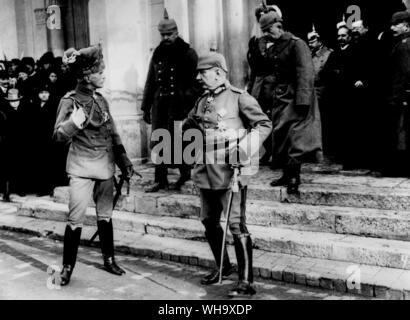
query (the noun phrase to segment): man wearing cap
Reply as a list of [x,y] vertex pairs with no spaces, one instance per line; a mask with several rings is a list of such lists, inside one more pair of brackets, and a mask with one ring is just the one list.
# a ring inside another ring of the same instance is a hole
[[96,205],[98,230],[105,270],[116,275],[121,275],[125,273],[116,263],[114,257],[114,248],[112,216],[113,206],[113,177],[115,170],[115,163],[120,168],[124,177],[130,179],[133,172],[132,164],[127,156],[109,109],[108,101],[96,90],[103,87],[105,79],[104,72],[104,64],[101,45],[79,50],[70,49],[65,52],[63,61],[71,66],[78,79],[78,84],[75,90],[63,97],[58,108],[56,124],[54,130],[54,136],[57,141],[71,144],[67,160],[67,171],[70,181],[70,194],[68,223],[66,227],[64,239],[63,268],[61,275],[61,286],[69,283],[75,265],[79,243],[88,205],[92,196]]
[[[159,23],[158,27],[162,40],[159,46],[155,49],[150,64],[141,107],[144,114],[144,119],[147,124],[152,124],[152,133],[161,128],[169,131],[171,138],[174,138],[174,130],[175,122],[182,121],[193,107],[198,94],[195,90],[196,69],[198,58],[195,50],[191,48],[189,44],[185,42],[179,37],[177,25],[174,19],[169,19],[168,14],[165,9],[164,19]],[[167,171],[169,166],[175,166],[179,168],[180,172],[180,179],[170,187],[175,190],[179,190],[185,182],[190,179],[190,167],[183,163],[177,163],[173,160],[169,163],[155,163],[153,153],[153,160],[155,164],[155,179],[154,184],[148,187],[145,192],[157,192],[162,189],[168,189]],[[174,144],[172,139],[172,145],[169,150],[174,160]],[[151,148],[154,148],[159,141],[151,140]]]
[[389,82],[387,98],[388,108],[386,115],[391,116],[390,123],[390,142],[391,148],[390,152],[392,159],[388,164],[390,166],[389,175],[410,176],[409,162],[410,158],[410,143],[409,139],[410,129],[409,113],[410,97],[410,11],[402,11],[394,14],[391,21],[391,30],[395,39],[395,44],[391,52],[388,63],[389,77],[388,75]]
[[[276,12],[282,18],[282,13],[277,5],[267,6],[263,0],[261,6],[257,7],[255,11],[255,15],[258,25],[257,29],[260,36],[256,35],[249,40],[249,49],[247,55],[248,62],[251,70],[250,79],[248,86],[248,92],[257,99],[263,111],[270,117],[272,110],[272,105],[269,99],[267,102],[261,95],[261,91],[263,86],[269,83],[270,75],[266,71],[265,58],[267,49],[273,45],[272,41],[261,33],[259,23],[262,16],[270,12]],[[272,155],[272,142],[269,136],[269,138],[265,140],[264,145],[265,152],[260,162],[262,164],[269,164],[269,161]]]
[[281,178],[272,182],[270,186],[286,186],[289,194],[297,194],[300,183],[300,174],[302,162],[320,160],[322,148],[320,116],[314,86],[315,74],[311,54],[306,42],[283,30],[282,18],[273,11],[261,17],[260,26],[266,37],[274,43],[267,51],[265,61],[266,68],[270,75],[270,81],[263,89],[262,96],[272,104],[272,116],[273,130],[272,134],[273,162],[283,168],[283,174]]
[[[221,213],[227,210],[231,181],[234,171],[233,166],[241,167],[243,177],[239,193],[233,193],[233,199],[229,227],[234,239],[238,268],[239,281],[237,286],[228,294],[233,297],[254,295],[255,291],[252,286],[253,279],[252,256],[252,241],[246,225],[245,209],[247,191],[245,177],[250,168],[246,164],[250,155],[257,165],[259,148],[271,132],[271,123],[254,98],[244,91],[233,87],[227,79],[227,67],[225,59],[221,54],[212,53],[199,58],[198,69],[199,73],[198,77],[206,90],[195,106],[184,123],[184,129],[195,128],[202,132],[206,150],[203,154],[203,159],[198,159],[193,171],[193,180],[200,192],[201,204],[201,220],[205,228],[205,234],[215,259],[218,268],[223,264],[223,276],[228,276],[232,271],[231,263],[226,252],[221,263],[222,244],[224,232],[220,224]],[[210,285],[218,282],[219,274],[219,269],[202,278],[201,284]],[[234,156],[238,153],[245,156],[239,156],[239,160]]]

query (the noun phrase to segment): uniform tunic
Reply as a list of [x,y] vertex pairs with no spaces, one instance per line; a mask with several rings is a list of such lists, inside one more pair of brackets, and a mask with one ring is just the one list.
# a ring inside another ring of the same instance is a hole
[[[189,116],[187,122],[189,127],[196,127],[203,133],[204,145],[208,145],[217,139],[225,142],[222,146],[225,150],[221,155],[222,159],[212,159],[216,160],[223,160],[234,151],[242,148],[245,143],[258,150],[271,131],[271,123],[254,98],[244,91],[236,88],[227,83],[212,92],[208,91],[199,99],[196,106]],[[193,181],[200,190],[201,208],[201,220],[207,230],[210,231],[220,227],[220,218],[222,211],[226,212],[233,174],[232,163],[218,164],[220,163],[210,164],[210,156],[205,153],[204,162],[196,164],[193,173]],[[242,179],[242,187],[239,193],[234,193],[229,224],[232,234],[248,234],[245,215],[246,207],[246,195],[247,191],[246,180]],[[238,131],[236,135],[229,133],[229,128]],[[246,170],[242,169],[244,175]],[[239,137],[239,146],[237,143]]]
[[[61,101],[55,126],[54,135],[57,141],[71,143],[67,159],[67,170],[70,180],[70,197],[68,222],[74,229],[83,225],[87,208],[92,194],[96,207],[98,221],[111,219],[113,202],[113,178],[116,162],[120,168],[132,165],[125,155],[121,140],[110,112],[108,103],[101,94],[96,93],[82,85],[78,85],[75,91],[67,94]],[[78,128],[71,118],[74,107],[80,107],[84,109],[87,119],[83,129]],[[122,156],[114,156],[118,154]]]

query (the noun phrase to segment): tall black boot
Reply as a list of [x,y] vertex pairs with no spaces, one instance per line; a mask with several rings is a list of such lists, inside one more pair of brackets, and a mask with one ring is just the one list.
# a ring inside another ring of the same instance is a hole
[[299,187],[301,183],[301,177],[300,179],[301,169],[301,164],[293,164],[289,166],[289,177],[290,177],[287,188],[287,193],[290,194],[299,194]]
[[238,268],[238,283],[236,287],[227,294],[231,297],[248,297],[255,294],[256,292],[252,286],[253,280],[253,266],[252,245],[252,241],[250,235],[234,235],[234,240],[235,250],[237,258]]
[[273,187],[286,186],[289,182],[290,178],[289,173],[290,170],[289,166],[285,166],[283,169],[283,172],[281,177],[280,178],[273,181],[269,184]]
[[191,179],[191,169],[189,166],[185,165],[181,165],[179,168],[180,173],[180,177],[177,181],[177,182],[171,184],[169,188],[170,190],[179,191],[185,183]]
[[108,222],[104,220],[100,221],[97,221],[99,236],[101,247],[104,262],[104,266],[107,271],[113,274],[121,276],[121,275],[125,274],[125,271],[119,267],[116,263],[114,256],[114,247],[113,228],[112,221],[111,218]]
[[[223,231],[220,226],[214,230],[216,231],[206,231],[205,234],[209,244],[215,260],[217,266],[217,270],[215,270],[201,280],[201,285],[209,285],[217,283],[219,280],[219,271],[221,263],[222,244],[223,238]],[[229,276],[232,272],[232,267],[225,245],[225,250],[223,264],[222,275],[225,277]]]
[[75,267],[78,250],[79,245],[81,236],[82,228],[77,228],[74,232],[68,224],[66,227],[64,239],[63,265],[61,273],[61,286],[65,286],[69,284],[74,267]]
[[5,192],[4,190],[3,200],[6,202],[11,202],[10,196],[11,192],[10,187],[10,182],[8,181],[6,181],[5,186]]

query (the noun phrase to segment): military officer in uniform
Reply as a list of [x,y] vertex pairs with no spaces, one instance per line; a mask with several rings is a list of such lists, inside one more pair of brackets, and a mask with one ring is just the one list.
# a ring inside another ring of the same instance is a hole
[[271,75],[269,85],[264,86],[262,94],[265,98],[272,100],[272,116],[273,130],[272,135],[273,161],[283,168],[283,174],[281,178],[272,182],[270,186],[287,186],[288,194],[299,194],[300,176],[302,162],[322,161],[322,147],[320,114],[314,87],[314,80],[315,74],[310,50],[303,40],[284,30],[281,17],[276,12],[270,12],[262,16],[260,23],[261,28],[267,38],[273,43],[266,52],[265,63],[267,72]]
[[[227,65],[224,57],[216,52],[200,58],[198,63],[199,77],[206,90],[184,123],[184,130],[195,128],[202,132],[205,146],[214,145],[217,140],[218,146],[222,148],[223,152],[214,151],[203,153],[205,161],[197,161],[193,171],[193,180],[200,192],[201,204],[201,220],[205,228],[205,235],[208,241],[218,267],[223,263],[223,276],[228,276],[232,271],[230,260],[226,252],[221,263],[222,243],[224,232],[220,224],[221,213],[226,210],[230,193],[230,184],[234,171],[233,166],[242,166],[248,162],[246,156],[256,156],[256,164],[259,158],[258,152],[263,142],[271,132],[271,123],[254,98],[245,91],[233,87],[227,79]],[[233,199],[229,227],[234,239],[238,268],[239,283],[229,294],[232,297],[253,295],[255,291],[252,286],[253,279],[252,256],[252,244],[251,237],[247,228],[245,215],[247,190],[246,185],[246,171],[250,168],[245,166],[242,170],[241,188],[239,193],[233,193]],[[217,283],[219,276],[219,271],[215,271],[202,279],[201,284],[206,285]],[[236,159],[231,155],[237,152],[245,155]],[[232,135],[232,130],[237,133]]]
[[[198,93],[195,86],[196,82],[196,69],[198,58],[195,50],[191,48],[189,44],[179,37],[177,24],[174,19],[170,19],[165,9],[164,19],[159,23],[158,27],[162,40],[160,44],[155,50],[150,64],[141,107],[144,114],[144,119],[147,124],[152,124],[152,132],[158,129],[167,129],[173,139],[175,122],[184,120],[193,107],[198,96]],[[184,163],[177,163],[174,158],[171,163],[155,163],[155,179],[154,184],[148,187],[145,192],[158,192],[159,190],[168,188],[168,182],[167,175],[168,167],[178,167],[180,171],[180,177],[176,183],[170,186],[174,190],[179,190],[185,182],[190,179],[191,168]],[[151,148],[155,147],[158,141],[151,141]],[[174,154],[173,141],[170,147],[172,156]]]
[[70,49],[65,52],[63,60],[75,71],[78,81],[76,89],[62,98],[58,110],[54,133],[55,139],[59,142],[70,143],[66,169],[69,176],[70,194],[68,223],[65,231],[63,261],[63,269],[61,273],[61,286],[69,283],[75,265],[82,228],[91,195],[96,203],[97,220],[99,234],[105,269],[109,272],[119,276],[125,273],[116,263],[114,256],[113,227],[112,221],[113,201],[113,177],[116,163],[127,178],[131,178],[133,171],[132,164],[127,156],[109,109],[108,101],[96,90],[103,87],[105,79],[104,72],[104,64],[101,45],[79,50]]

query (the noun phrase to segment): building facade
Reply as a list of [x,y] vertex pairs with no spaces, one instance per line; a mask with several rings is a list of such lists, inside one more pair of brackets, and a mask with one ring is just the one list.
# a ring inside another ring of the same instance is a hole
[[[258,32],[253,10],[260,4],[260,0],[0,0],[0,53],[9,59],[24,56],[33,56],[36,60],[47,51],[53,51],[56,56],[61,56],[65,49],[72,47],[78,48],[102,42],[107,68],[106,72],[107,82],[103,92],[109,99],[113,114],[123,138],[127,150],[136,163],[149,159],[148,141],[149,129],[142,120],[142,113],[140,109],[141,99],[151,54],[160,41],[160,36],[157,30],[157,23],[163,16],[165,6],[170,16],[177,21],[182,38],[191,44],[199,54],[207,52],[212,48],[226,55],[230,71],[230,80],[234,85],[244,88],[248,77],[248,65],[246,59],[248,41],[252,34]],[[376,17],[380,13],[385,21],[401,5],[401,0],[389,1],[389,9],[371,10],[372,6],[369,1],[340,1],[335,7],[332,1],[279,1],[273,1],[281,7],[285,17],[289,22],[288,27],[298,35],[304,37],[314,23],[324,30],[332,30],[350,5],[358,4],[369,17]],[[323,6],[328,7],[328,15],[321,16],[318,12],[322,12]]]

